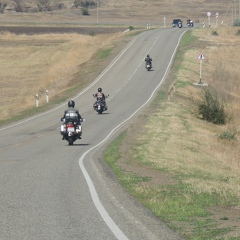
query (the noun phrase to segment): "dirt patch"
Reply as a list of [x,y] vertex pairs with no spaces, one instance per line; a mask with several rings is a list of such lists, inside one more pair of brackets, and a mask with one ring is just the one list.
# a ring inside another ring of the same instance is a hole
[[227,237],[227,238],[234,237],[239,237],[240,235],[240,207],[214,207],[208,210],[212,215],[210,218],[217,222],[219,228],[230,228],[231,230],[231,232],[227,234],[222,236],[222,238]]
[[0,26],[0,32],[8,32],[13,33],[17,35],[23,34],[30,35],[56,33],[68,33],[66,34],[74,33],[90,35],[102,34],[109,33],[115,33],[122,32],[127,29],[123,27],[43,27],[35,26],[37,27],[19,26]]
[[[118,160],[118,162],[119,166],[126,172],[142,177],[150,179],[148,180],[150,181],[139,183],[143,186],[148,187],[159,185],[166,185],[175,184],[178,182],[177,181],[173,179],[170,175],[153,169],[149,167],[145,166],[138,165],[134,160],[131,160],[131,163],[129,163],[129,160],[124,158],[122,158]],[[123,151],[130,150],[126,146],[122,146],[122,151]],[[125,147],[127,148],[124,150]]]

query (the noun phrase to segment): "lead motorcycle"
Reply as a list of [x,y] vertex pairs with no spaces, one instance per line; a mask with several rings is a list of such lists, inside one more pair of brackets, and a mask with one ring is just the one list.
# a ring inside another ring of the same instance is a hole
[[[105,111],[107,110],[106,102],[101,98],[97,98],[97,100],[93,105],[94,110],[99,114],[101,114]],[[94,95],[93,93],[93,97],[96,97],[95,93]],[[105,98],[106,98],[110,95],[106,95]]]
[[[69,145],[73,145],[73,144],[77,139],[81,139],[82,132],[82,128],[81,124],[78,124],[78,122],[76,120],[72,119],[61,118],[62,123],[61,127],[61,131],[60,132],[63,137],[63,141],[64,139],[68,141]],[[81,117],[80,122],[84,122],[86,120],[82,118]]]

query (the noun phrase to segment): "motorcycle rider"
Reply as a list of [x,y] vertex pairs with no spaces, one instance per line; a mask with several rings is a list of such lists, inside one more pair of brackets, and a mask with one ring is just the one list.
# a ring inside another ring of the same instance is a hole
[[191,19],[187,19],[187,25],[193,27],[193,21]]
[[[98,91],[97,93],[93,95],[97,100],[97,101],[100,100],[104,102],[105,110],[107,110],[107,106],[105,100],[106,99],[105,95],[102,91],[102,87],[101,89],[99,86]],[[96,103],[97,103],[96,101],[93,105],[94,109],[96,107]]]
[[147,56],[145,59],[145,66],[146,68],[149,63],[152,69],[152,59],[148,53]]
[[[82,118],[81,115],[80,115],[78,110],[74,108],[75,106],[75,102],[72,100],[71,99],[68,103],[68,107],[64,112],[64,114],[62,118],[61,119],[61,120],[65,119],[65,123],[69,122],[70,121],[77,122],[77,128],[80,129],[80,132],[78,136],[80,140],[81,138],[81,133],[82,135],[81,126],[81,122],[80,122]],[[65,138],[64,133],[61,132],[63,136],[62,140],[66,139]]]

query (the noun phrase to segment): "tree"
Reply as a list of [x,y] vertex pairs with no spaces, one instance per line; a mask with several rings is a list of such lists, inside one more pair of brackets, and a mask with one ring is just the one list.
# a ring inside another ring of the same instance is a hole
[[14,1],[16,4],[16,12],[23,12],[22,0],[14,0]]
[[77,9],[79,7],[88,8],[92,8],[97,7],[97,3],[93,1],[83,0],[76,0],[74,1],[74,5]]
[[86,15],[90,15],[89,14],[88,8],[81,8],[82,14],[83,15],[88,16]]
[[37,3],[37,5],[39,9],[39,11],[44,11],[49,10],[50,0],[38,0]]

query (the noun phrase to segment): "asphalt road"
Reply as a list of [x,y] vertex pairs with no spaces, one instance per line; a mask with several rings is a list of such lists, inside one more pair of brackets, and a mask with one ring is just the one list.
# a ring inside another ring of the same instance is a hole
[[[168,28],[148,31],[135,38],[114,60],[110,66],[88,87],[81,92],[74,99],[81,114],[86,120],[83,124],[83,133],[82,140],[77,140],[73,146],[68,146],[67,141],[63,141],[59,132],[60,119],[67,104],[62,105],[53,110],[0,129],[0,240],[26,239],[37,240],[73,240],[77,239],[86,240],[112,240],[116,239],[129,240],[149,239],[154,240],[168,240],[181,239],[176,233],[168,229],[160,220],[155,218],[152,214],[122,189],[115,180],[113,174],[109,170],[100,157],[102,150],[117,133],[125,126],[131,123],[131,119],[139,114],[142,108],[147,107],[161,86],[169,69],[180,38],[186,29]],[[111,94],[107,100],[109,110],[102,115],[98,115],[92,108],[94,100],[92,96],[98,88],[102,86],[104,93]],[[149,73],[145,68],[144,58],[148,52],[153,59],[153,69]]]

